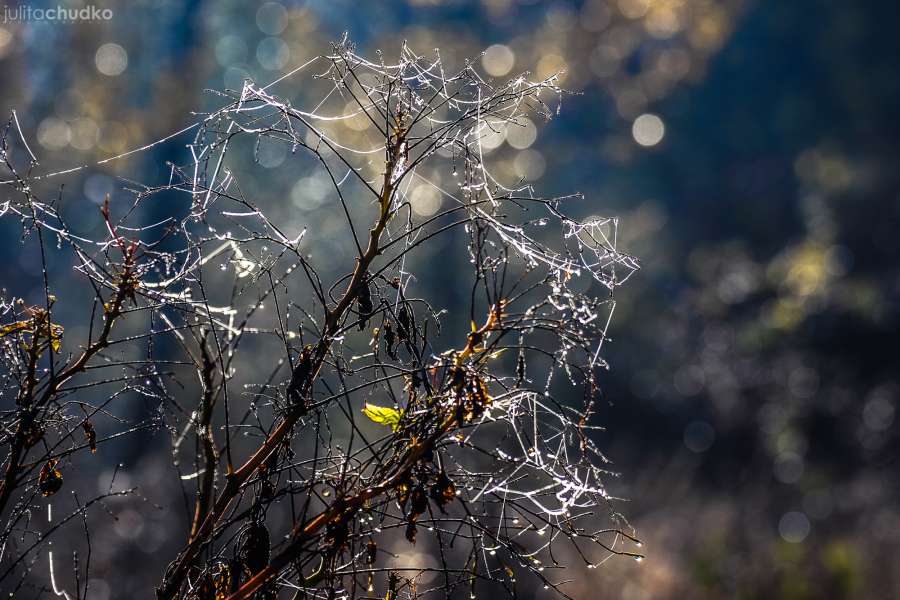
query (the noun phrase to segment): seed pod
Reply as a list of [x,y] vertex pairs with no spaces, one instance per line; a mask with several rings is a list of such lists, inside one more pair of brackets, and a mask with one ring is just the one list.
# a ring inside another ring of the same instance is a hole
[[252,576],[267,566],[269,562],[270,554],[270,538],[269,533],[264,523],[257,521],[253,521],[249,526],[245,532],[238,554],[239,559],[245,570]]
[[393,327],[390,321],[385,321],[383,329],[383,337],[386,351],[389,357],[394,360],[397,360],[396,345],[396,335],[393,329]]
[[370,539],[367,543],[366,548],[366,565],[374,565],[376,561],[377,557],[377,544],[374,540]]
[[275,495],[276,490],[274,484],[268,479],[262,479],[260,486],[259,496],[261,500],[271,500]]
[[279,458],[279,452],[277,448],[269,456],[258,468],[260,485],[259,492],[259,499],[264,500],[269,500],[274,497],[276,490],[275,486],[271,480],[274,471],[276,470]]
[[416,486],[413,490],[410,497],[410,516],[413,520],[417,519],[419,515],[423,514],[427,509],[428,503],[424,488],[420,486]]
[[400,342],[404,343],[409,353],[412,354],[412,347],[410,339],[412,328],[413,316],[408,304],[404,302],[400,306],[398,312],[398,338]]
[[409,491],[410,487],[408,481],[404,481],[399,483],[395,489],[397,496],[397,503],[399,508],[405,513],[407,503],[409,498]]
[[340,516],[336,517],[326,525],[326,531],[324,539],[324,544],[329,548],[335,550],[342,550],[346,548],[349,535],[349,528],[345,519]]
[[312,346],[306,345],[302,350],[294,369],[287,391],[288,398],[291,403],[296,406],[300,406],[304,405],[302,393],[305,385],[311,374],[312,363],[311,359],[312,353]]
[[96,438],[96,433],[94,429],[93,425],[89,420],[85,420],[82,425],[91,453],[96,453],[97,449]]
[[417,527],[414,521],[408,521],[405,532],[405,537],[410,543],[415,544],[416,542]]
[[371,295],[371,291],[367,282],[363,282],[360,286],[360,290],[357,299],[357,305],[360,317],[359,330],[362,331],[367,327],[369,319],[374,309]]

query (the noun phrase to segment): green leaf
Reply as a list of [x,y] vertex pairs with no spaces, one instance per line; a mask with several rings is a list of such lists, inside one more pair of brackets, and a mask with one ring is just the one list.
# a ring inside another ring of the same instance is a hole
[[398,429],[400,421],[403,415],[403,411],[391,408],[374,405],[366,403],[362,411],[367,417],[376,423],[389,426],[395,431]]

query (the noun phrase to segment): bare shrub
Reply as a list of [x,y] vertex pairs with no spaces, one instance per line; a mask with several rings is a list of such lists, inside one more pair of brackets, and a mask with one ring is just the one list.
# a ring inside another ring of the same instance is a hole
[[[512,595],[528,579],[565,594],[566,569],[596,565],[615,553],[639,558],[631,528],[615,510],[604,485],[608,462],[592,440],[604,340],[614,305],[612,291],[637,268],[635,260],[617,250],[615,219],[573,220],[565,208],[581,196],[540,197],[526,184],[490,169],[484,141],[538,117],[550,119],[563,92],[553,78],[531,82],[525,74],[501,84],[484,80],[470,65],[448,74],[438,55],[425,59],[404,47],[397,64],[366,60],[345,42],[292,74],[318,71],[306,85],[325,86],[320,102],[304,110],[251,82],[188,130],[192,163],[171,166],[167,182],[152,186],[128,185],[133,203],[106,202],[96,214],[104,235],[91,237],[68,225],[55,201],[42,200],[36,190],[61,174],[42,174],[14,117],[3,138],[7,196],[2,209],[40,249],[45,299],[38,307],[12,297],[4,298],[2,328],[2,441],[8,449],[0,494],[3,584],[20,587],[58,527],[87,523],[85,514],[109,495],[92,498],[39,534],[32,525],[35,509],[78,477],[78,460],[123,436],[151,428],[170,433],[172,459],[192,508],[182,548],[159,578],[158,598],[357,597],[479,596],[500,588]],[[273,144],[287,157],[281,168],[316,174],[299,182],[291,197],[245,190],[240,177]],[[63,303],[72,311],[69,289],[52,281],[45,266],[51,253],[68,256],[94,300],[81,309],[85,338],[74,340],[55,316]],[[136,420],[118,406],[131,393],[158,407],[149,417]],[[431,566],[404,563],[399,548],[418,549],[435,557]],[[343,228],[320,232],[315,224],[315,210],[343,220]],[[311,229],[290,230],[290,212],[309,209]]]

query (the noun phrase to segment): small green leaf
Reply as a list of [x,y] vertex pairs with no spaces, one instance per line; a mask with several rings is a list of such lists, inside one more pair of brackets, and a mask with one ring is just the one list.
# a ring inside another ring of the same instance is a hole
[[376,423],[389,426],[395,431],[398,429],[400,421],[403,415],[403,411],[398,410],[391,408],[374,405],[366,403],[362,411],[367,417]]

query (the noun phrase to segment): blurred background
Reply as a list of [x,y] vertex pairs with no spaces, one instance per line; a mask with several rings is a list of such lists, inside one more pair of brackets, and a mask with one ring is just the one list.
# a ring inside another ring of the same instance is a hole
[[[639,256],[644,268],[619,291],[605,378],[601,444],[621,474],[611,491],[630,500],[620,506],[645,542],[646,561],[611,560],[572,590],[575,597],[632,600],[688,598],[900,598],[900,494],[898,429],[900,314],[900,35],[900,4],[893,1],[843,2],[756,0],[378,0],[100,2],[109,17],[65,22],[24,16],[23,10],[85,4],[63,1],[4,5],[0,25],[0,115],[15,109],[44,171],[91,165],[47,185],[50,195],[64,182],[67,201],[80,208],[121,193],[122,177],[147,183],[166,179],[165,161],[189,161],[183,137],[100,166],[96,162],[169,135],[196,120],[191,112],[221,105],[223,99],[204,90],[239,89],[246,77],[265,85],[325,50],[347,30],[362,53],[396,58],[403,39],[422,55],[439,48],[445,61],[458,67],[469,57],[490,77],[544,77],[563,69],[563,86],[578,94],[564,98],[558,118],[500,134],[488,144],[497,170],[534,181],[542,193],[585,192],[584,213],[619,217],[619,249]],[[97,600],[150,597],[173,541],[138,502],[98,535],[91,592]],[[0,283],[10,294],[31,297],[41,292],[37,256],[21,245],[14,227],[2,229]],[[283,168],[284,147],[260,148],[259,163],[240,177],[245,190],[291,189],[299,175]],[[117,461],[134,484],[161,475],[137,442],[104,455],[104,488]],[[327,233],[329,215],[310,223],[317,197],[292,195],[283,217]],[[303,76],[280,83],[276,92],[299,103],[309,94]],[[417,214],[428,215],[440,210],[441,197],[413,192]],[[521,590],[525,597],[544,597],[543,590]],[[447,294],[447,307],[464,300]]]

